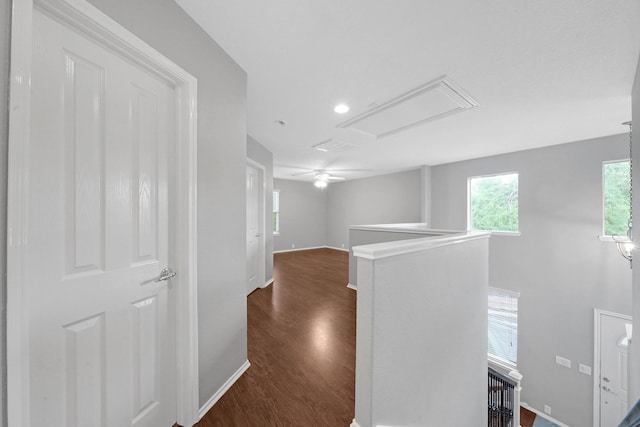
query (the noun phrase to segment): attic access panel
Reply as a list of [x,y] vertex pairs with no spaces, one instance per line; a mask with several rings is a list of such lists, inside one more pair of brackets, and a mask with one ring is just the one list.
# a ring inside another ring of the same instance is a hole
[[340,152],[349,150],[355,147],[353,145],[337,139],[330,139],[317,144],[311,147],[316,150],[326,152]]
[[477,102],[453,82],[443,77],[390,100],[351,119],[338,125],[337,127],[351,129],[374,136],[378,139],[384,138],[447,116],[478,106]]

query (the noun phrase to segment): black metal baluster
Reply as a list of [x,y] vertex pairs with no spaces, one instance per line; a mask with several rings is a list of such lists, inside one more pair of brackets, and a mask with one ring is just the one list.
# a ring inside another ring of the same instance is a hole
[[488,427],[514,427],[513,424],[514,411],[520,409],[514,407],[515,401],[515,385],[509,380],[496,372],[488,371]]

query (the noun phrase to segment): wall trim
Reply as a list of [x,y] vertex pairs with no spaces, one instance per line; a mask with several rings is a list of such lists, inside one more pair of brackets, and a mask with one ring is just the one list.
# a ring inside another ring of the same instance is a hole
[[201,420],[207,413],[217,402],[231,387],[244,373],[251,365],[247,359],[243,364],[214,394],[199,410],[199,420]]
[[260,287],[264,289],[265,288],[269,286],[274,283],[274,278],[272,278],[268,280]]
[[356,422],[355,417],[350,425],[350,427],[360,427],[358,423]]
[[28,332],[23,305],[26,298],[22,283],[25,268],[23,262],[26,236],[24,216],[25,212],[25,194],[27,186],[26,174],[13,172],[15,166],[21,170],[25,168],[30,128],[30,85],[31,73],[33,0],[25,0],[12,3],[10,47],[9,113],[8,124],[9,130],[8,153],[7,213],[6,316],[6,400],[5,405],[7,425],[29,426],[29,390],[27,381],[29,374]]
[[266,166],[248,157],[246,157],[247,166],[252,167],[260,172],[260,197],[259,216],[261,217],[259,234],[261,234],[259,246],[260,246],[259,263],[259,268],[260,272],[259,276],[259,280],[266,280],[266,258],[267,254],[266,241],[267,231],[266,204]]
[[458,244],[464,242],[481,239],[486,239],[490,237],[490,233],[484,232],[469,231],[445,236],[436,236],[421,238],[363,245],[353,247],[353,253],[355,257],[366,259],[375,260],[427,250],[435,249],[444,246]]
[[310,250],[323,249],[329,249],[343,251],[349,252],[349,249],[330,247],[332,246],[317,246],[315,247],[310,247],[300,248],[281,250],[277,251],[273,251],[274,254],[279,253],[284,253],[302,251]]
[[350,283],[348,283],[347,286],[347,288],[351,289],[355,291],[357,291],[357,286]]

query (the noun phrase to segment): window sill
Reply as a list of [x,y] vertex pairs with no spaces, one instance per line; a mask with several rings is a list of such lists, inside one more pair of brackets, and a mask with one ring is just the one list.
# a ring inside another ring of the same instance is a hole
[[485,231],[489,233],[493,236],[516,236],[521,236],[521,232],[519,231],[502,231],[482,230],[472,230],[475,231]]
[[[615,241],[612,236],[608,235],[599,235],[598,238],[600,241],[605,242],[615,242]],[[627,236],[625,235],[623,236],[618,236],[623,239],[627,239]]]
[[273,236],[278,236],[281,234],[278,232],[273,232]]

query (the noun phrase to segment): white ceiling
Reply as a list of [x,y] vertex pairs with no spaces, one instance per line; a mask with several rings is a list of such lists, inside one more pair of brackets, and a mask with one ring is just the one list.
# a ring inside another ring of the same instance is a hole
[[[356,170],[335,173],[349,179],[574,141],[627,132],[621,123],[631,119],[631,90],[640,52],[640,0],[449,0],[445,1],[411,0],[176,0],[239,64],[248,74],[248,134],[274,153],[274,177],[298,180],[304,170]],[[337,125],[370,109],[373,103],[380,104],[445,75],[478,102],[479,106],[379,140]],[[356,146],[351,150],[332,153],[320,152],[310,147],[333,137]],[[352,109],[342,116],[332,111],[338,102],[347,103]],[[276,120],[285,120],[288,126],[277,125]]]

